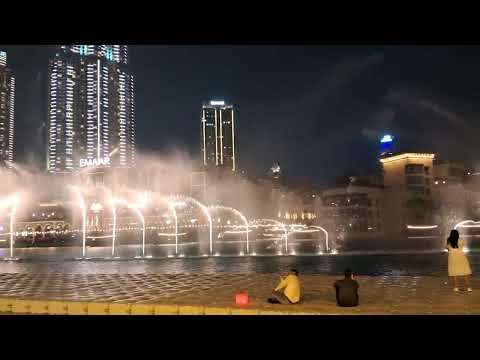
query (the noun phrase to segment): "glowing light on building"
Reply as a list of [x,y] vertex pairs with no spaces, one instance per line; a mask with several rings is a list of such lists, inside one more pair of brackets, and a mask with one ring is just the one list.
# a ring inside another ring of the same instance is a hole
[[382,143],[388,143],[393,142],[393,136],[389,135],[384,135],[380,141]]
[[433,160],[436,156],[433,154],[419,153],[406,153],[402,154],[388,157],[381,159],[380,160],[381,163],[389,163],[395,161],[403,160],[408,159],[421,159],[426,160],[424,159],[429,159]]

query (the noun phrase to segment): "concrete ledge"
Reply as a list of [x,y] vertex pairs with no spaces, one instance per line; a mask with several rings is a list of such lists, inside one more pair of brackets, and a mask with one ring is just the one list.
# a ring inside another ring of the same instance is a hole
[[259,310],[257,309],[246,309],[238,308],[234,308],[231,310],[231,314],[234,315],[259,315]]
[[179,313],[179,309],[178,305],[156,305],[155,308],[155,315],[178,315]]
[[179,306],[179,315],[205,315],[205,307],[201,306]]
[[289,315],[289,312],[285,311],[281,311],[267,310],[260,310],[259,313],[259,315]]
[[205,315],[231,315],[231,310],[230,308],[216,307],[206,307],[205,310]]
[[12,303],[12,312],[17,313],[30,313],[30,301],[26,300],[15,299]]
[[88,315],[108,315],[109,313],[109,304],[107,303],[99,303],[91,302],[93,303],[88,303],[87,312],[88,310]]
[[47,301],[48,305],[48,314],[51,315],[66,315],[67,313],[67,302],[57,301]]
[[285,311],[263,310],[248,308],[214,307],[194,306],[167,304],[140,304],[89,302],[38,300],[32,300],[9,298],[0,298],[0,312],[7,313],[30,314],[67,315],[320,315],[319,313],[311,312],[299,312]]
[[109,304],[109,314],[112,315],[131,315],[131,304],[122,304],[118,303],[116,304]]
[[67,305],[67,314],[70,315],[87,315],[88,313],[88,303],[84,302],[68,302]]
[[44,314],[48,314],[48,302],[39,300],[33,300],[31,301],[30,302],[30,313],[33,314],[41,315]]
[[131,314],[134,315],[154,315],[155,313],[155,305],[151,304],[135,304],[131,305]]
[[0,299],[0,312],[11,312],[12,310],[12,299]]

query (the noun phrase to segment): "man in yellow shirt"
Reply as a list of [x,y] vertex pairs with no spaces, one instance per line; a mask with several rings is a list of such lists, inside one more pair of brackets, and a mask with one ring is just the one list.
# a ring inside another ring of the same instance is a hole
[[274,290],[272,295],[273,297],[268,299],[268,303],[294,304],[300,302],[300,284],[298,276],[299,272],[295,269],[292,269],[286,278],[281,278],[281,280],[277,287]]

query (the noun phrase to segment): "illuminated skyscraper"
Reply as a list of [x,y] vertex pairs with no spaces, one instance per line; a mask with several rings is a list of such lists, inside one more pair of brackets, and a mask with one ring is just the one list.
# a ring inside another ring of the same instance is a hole
[[49,103],[47,133],[47,170],[52,173],[74,172],[85,166],[132,167],[135,163],[134,98],[134,78],[128,71],[128,54],[126,45],[69,45],[60,47],[55,57],[49,63]]
[[203,165],[207,167],[224,167],[229,168],[234,172],[236,169],[235,136],[235,119],[233,106],[225,103],[225,101],[213,101],[203,104],[201,118],[201,153]]
[[13,160],[14,138],[14,117],[15,83],[15,79],[12,71],[7,66],[7,53],[0,50],[0,167],[6,167],[11,168]]

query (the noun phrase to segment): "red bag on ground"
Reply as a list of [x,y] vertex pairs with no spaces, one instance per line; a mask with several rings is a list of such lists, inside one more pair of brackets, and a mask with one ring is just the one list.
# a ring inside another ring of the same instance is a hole
[[235,295],[235,299],[236,305],[240,306],[244,306],[248,305],[249,301],[248,294],[246,293],[239,293]]

